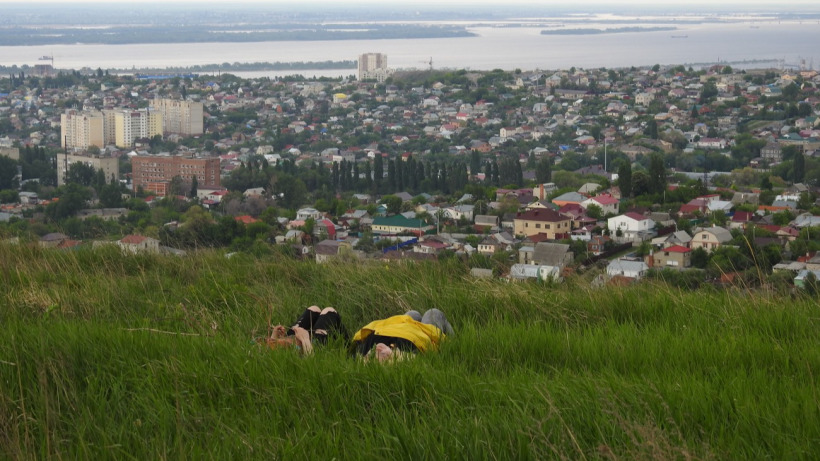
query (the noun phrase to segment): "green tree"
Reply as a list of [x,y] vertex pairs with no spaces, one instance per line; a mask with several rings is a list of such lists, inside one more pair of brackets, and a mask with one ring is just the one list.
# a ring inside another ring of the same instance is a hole
[[397,214],[401,212],[402,200],[398,196],[394,195],[387,195],[382,198],[380,203],[384,204],[387,208],[387,213],[393,215]]
[[474,176],[480,172],[481,168],[481,156],[479,152],[474,150],[470,155],[470,174]]
[[632,193],[632,169],[630,161],[622,161],[618,168],[618,185],[620,189],[622,197],[627,198],[631,197]]
[[801,90],[798,88],[797,84],[791,83],[786,85],[786,86],[782,88],[782,95],[784,100],[789,101],[794,101]]
[[790,144],[789,145],[783,146],[781,152],[782,157],[783,161],[787,161],[794,160],[798,153],[799,155],[802,151],[798,145]]
[[86,207],[87,201],[91,199],[92,195],[91,190],[76,183],[70,183],[61,187],[58,194],[59,200],[48,205],[45,211],[47,217],[53,221],[60,221],[73,216],[80,210]]
[[123,205],[122,193],[119,185],[113,182],[103,186],[98,193],[100,205],[105,208],[117,208]]
[[176,196],[184,194],[184,182],[181,176],[177,175],[171,179],[167,188],[167,196]]
[[650,162],[648,170],[650,183],[649,185],[651,193],[662,194],[666,189],[667,179],[666,174],[666,170],[663,157],[657,153],[653,153],[650,157]]
[[69,166],[66,176],[66,183],[73,183],[82,186],[90,186],[95,184],[97,174],[94,167],[85,163],[77,162]]
[[599,219],[603,217],[603,211],[601,207],[597,205],[593,204],[590,204],[587,208],[586,210],[587,214],[590,218]]
[[652,139],[658,139],[659,136],[658,125],[654,118],[649,120],[645,133],[648,136]]
[[701,90],[700,102],[705,103],[718,95],[718,90],[714,81],[710,80],[704,84]]
[[650,178],[646,171],[642,170],[638,170],[633,173],[632,178],[632,195],[636,197],[646,194],[651,193],[650,182]]
[[290,209],[295,209],[301,206],[305,203],[307,196],[307,189],[305,183],[300,179],[288,174],[282,174],[276,183],[274,191],[277,195],[277,199],[283,208]]
[[0,203],[15,203],[19,202],[19,194],[17,190],[11,189],[4,189],[0,191]]
[[545,157],[539,160],[536,166],[535,171],[536,179],[537,183],[542,184],[551,182],[552,178],[551,167],[551,162],[549,158]]
[[15,180],[17,174],[18,162],[6,156],[0,156],[0,190],[5,189],[16,189],[17,187]]
[[701,269],[705,269],[709,262],[709,255],[704,248],[699,247],[691,251],[691,260],[692,266]]
[[382,155],[377,152],[373,164],[373,181],[374,191],[378,194],[382,189],[382,184],[384,172],[383,159]]
[[374,239],[371,231],[365,231],[359,239],[356,244],[354,248],[363,252],[368,253],[372,252],[376,249]]
[[805,157],[801,152],[794,156],[792,174],[792,179],[794,183],[798,183],[802,182],[805,176]]

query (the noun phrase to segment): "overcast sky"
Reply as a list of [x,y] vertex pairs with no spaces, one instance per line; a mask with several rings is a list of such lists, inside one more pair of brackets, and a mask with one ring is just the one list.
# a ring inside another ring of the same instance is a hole
[[[787,9],[789,5],[818,5],[817,0],[790,0],[782,2],[778,0],[721,0],[717,2],[713,0],[670,0],[666,1],[650,0],[573,0],[569,2],[565,0],[507,0],[505,4],[525,4],[546,6],[552,4],[566,8],[572,5],[614,5],[647,4],[655,6],[705,4],[723,7],[733,5],[743,6],[750,5],[763,6],[768,5],[779,10]],[[316,4],[361,4],[374,3],[383,4],[387,1],[389,5],[404,5],[408,6],[419,5],[469,4],[498,5],[498,0],[365,0],[305,0],[301,1],[289,0],[241,0],[234,3],[258,3],[282,5],[311,3]],[[226,2],[222,0],[175,0],[167,1],[151,0],[137,2],[133,0],[30,0],[23,2],[18,0],[0,0],[0,3],[39,3],[43,4],[52,3],[66,4],[91,3],[105,3],[109,4],[124,3],[161,3],[165,4],[182,3],[215,3],[226,6]]]

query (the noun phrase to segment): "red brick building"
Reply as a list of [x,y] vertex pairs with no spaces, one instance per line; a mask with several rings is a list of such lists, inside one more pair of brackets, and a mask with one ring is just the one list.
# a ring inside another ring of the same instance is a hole
[[186,184],[190,185],[196,176],[198,187],[209,188],[220,188],[220,158],[194,158],[178,156],[136,156],[131,158],[133,187],[136,189],[141,187],[146,191],[150,191],[158,193],[165,191],[168,183],[178,175]]

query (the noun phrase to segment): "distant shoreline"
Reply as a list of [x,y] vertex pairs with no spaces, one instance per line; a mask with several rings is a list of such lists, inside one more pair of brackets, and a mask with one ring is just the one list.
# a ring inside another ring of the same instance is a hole
[[619,28],[608,28],[604,29],[586,28],[547,30],[542,30],[540,35],[590,35],[607,34],[626,33],[647,32],[670,31],[678,30],[678,27],[623,27]]
[[22,27],[10,27],[0,28],[0,46],[85,45],[179,44],[192,43],[237,43],[258,42],[352,40],[448,38],[476,36],[463,27],[453,26],[383,25],[341,25],[325,26],[314,24],[291,24],[283,25],[258,26],[264,30],[254,29],[248,30],[247,26],[223,26],[213,27],[208,30],[198,27],[189,26],[170,28],[163,26],[117,26],[107,27],[104,34],[97,29],[92,29],[57,27],[38,29]]

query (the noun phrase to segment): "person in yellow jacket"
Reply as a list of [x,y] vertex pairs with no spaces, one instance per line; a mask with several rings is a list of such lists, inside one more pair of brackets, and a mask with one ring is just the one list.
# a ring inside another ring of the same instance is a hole
[[380,361],[404,358],[409,353],[424,352],[438,349],[440,342],[448,335],[453,335],[453,330],[444,313],[437,309],[429,309],[423,316],[416,311],[411,311],[406,314],[394,316],[384,319],[371,322],[355,333],[352,342],[355,352],[366,358],[374,357]]

